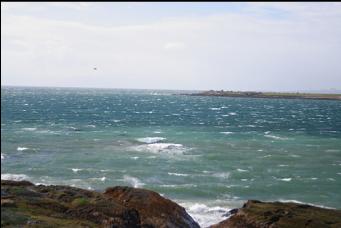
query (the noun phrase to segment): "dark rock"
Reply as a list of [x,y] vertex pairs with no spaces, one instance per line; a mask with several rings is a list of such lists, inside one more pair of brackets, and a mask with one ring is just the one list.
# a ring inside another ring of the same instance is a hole
[[217,224],[211,226],[211,228],[242,228],[246,227],[253,228],[298,227],[341,227],[341,211],[339,210],[321,208],[308,205],[293,203],[265,202],[250,200],[244,204],[242,208],[236,213],[229,218]]
[[157,193],[152,191],[127,187],[121,187],[109,188],[104,194],[97,192],[66,186],[51,186],[35,185],[26,181],[22,182],[8,181],[1,180],[1,187],[2,194],[1,201],[1,226],[20,227],[30,226],[53,227],[106,227],[131,228],[174,227],[199,227],[197,223],[188,215],[184,209],[175,203],[162,197]]

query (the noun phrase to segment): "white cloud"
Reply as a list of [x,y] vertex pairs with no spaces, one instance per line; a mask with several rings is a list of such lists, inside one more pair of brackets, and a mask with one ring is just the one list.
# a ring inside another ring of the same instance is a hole
[[181,42],[169,42],[165,44],[164,47],[167,50],[174,50],[174,49],[176,50],[185,48],[185,44]]
[[[318,6],[310,6],[308,12],[299,6],[281,5],[272,5],[292,13],[289,18],[275,20],[255,14],[242,14],[232,13],[198,17],[169,19],[143,25],[125,26],[95,26],[74,21],[60,21],[39,18],[39,16],[21,16],[9,14],[2,16],[1,37],[1,50],[2,84],[113,87],[196,89],[277,89],[316,88],[341,86],[340,77],[341,70],[339,62],[341,50],[341,9],[330,9],[331,13],[327,13],[324,8],[320,11]],[[93,72],[92,67],[97,66],[99,71]],[[255,12],[261,5],[252,6]]]

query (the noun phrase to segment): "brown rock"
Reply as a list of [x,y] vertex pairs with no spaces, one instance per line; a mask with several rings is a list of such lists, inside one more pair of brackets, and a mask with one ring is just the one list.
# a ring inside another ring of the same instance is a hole
[[315,228],[329,227],[334,228],[341,227],[341,211],[339,210],[321,208],[308,205],[293,203],[269,202],[264,202],[253,200],[249,200],[238,212],[229,218],[217,224],[211,226],[211,228],[268,228],[285,227],[289,228],[302,227],[317,227]]
[[168,199],[164,198],[157,193],[152,191],[143,189],[126,187],[115,187],[106,189],[104,195],[129,208],[134,208],[139,212],[142,226],[151,227],[200,227],[186,212],[184,208],[175,203]]

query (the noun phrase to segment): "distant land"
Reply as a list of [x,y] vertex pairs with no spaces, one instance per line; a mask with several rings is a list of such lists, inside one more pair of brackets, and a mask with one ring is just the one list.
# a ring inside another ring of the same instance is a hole
[[199,92],[195,93],[183,94],[180,95],[201,96],[208,96],[231,97],[235,97],[258,98],[262,98],[283,99],[305,99],[328,100],[341,100],[341,94],[323,93],[309,93],[295,92],[297,93],[291,92],[266,92],[244,91],[238,91],[211,90],[207,91]]

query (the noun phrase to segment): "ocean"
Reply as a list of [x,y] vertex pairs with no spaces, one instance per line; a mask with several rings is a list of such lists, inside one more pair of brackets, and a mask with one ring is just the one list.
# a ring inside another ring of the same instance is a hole
[[185,207],[187,211],[198,223],[204,227],[225,219],[224,214],[230,209],[241,206],[247,199],[255,199],[265,201],[291,201],[341,209],[341,101],[286,99],[265,99],[187,96],[181,95],[179,91],[104,89],[1,87],[1,179],[27,180],[37,184],[54,185],[69,185],[82,188],[103,191],[106,187],[121,185],[145,188],[153,190]]

